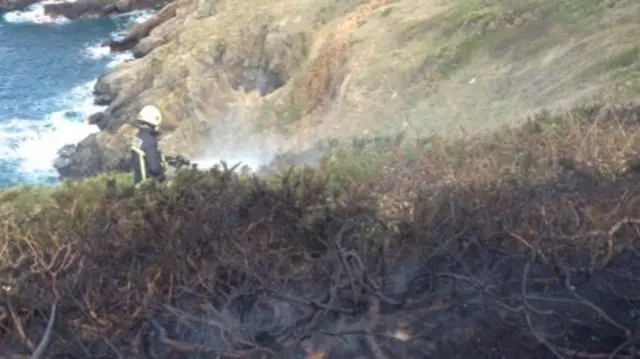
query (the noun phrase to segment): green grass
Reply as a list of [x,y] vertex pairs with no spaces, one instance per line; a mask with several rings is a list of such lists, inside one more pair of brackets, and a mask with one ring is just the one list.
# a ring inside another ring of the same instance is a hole
[[611,9],[620,6],[631,4],[630,0],[560,0],[556,1],[545,1],[544,5],[548,10],[551,16],[558,20],[568,24],[574,24],[583,25],[589,22],[597,21],[607,9]]
[[493,21],[497,21],[502,13],[500,7],[487,5],[479,8],[476,8],[470,11],[465,11],[460,15],[461,21],[461,26],[463,27],[472,26],[478,24],[487,25]]
[[118,187],[122,189],[132,187],[133,183],[131,174],[125,173],[107,173],[80,180],[67,180],[53,186],[31,185],[24,185],[13,187],[0,191],[0,211],[5,214],[9,213],[20,220],[28,220],[34,216],[49,215],[70,215],[70,213],[81,215],[85,212],[90,211],[92,207],[98,206],[106,199],[107,179],[115,179]]
[[474,37],[465,38],[452,49],[444,48],[441,53],[437,58],[435,67],[442,76],[447,77],[470,63],[473,57],[475,51],[480,45],[481,38],[478,36],[472,36]]
[[[557,24],[584,34],[594,30],[594,26],[604,15],[607,10],[630,4],[629,0],[560,0],[556,1],[540,0],[529,3],[515,4],[506,1],[496,0],[461,0],[448,11],[440,22],[441,31],[439,37],[442,43],[439,48],[435,67],[445,78],[470,64],[478,49],[489,49],[516,28],[521,27],[529,22],[533,22],[545,19],[553,21]],[[629,66],[637,57],[637,52],[630,51],[621,54],[613,60],[612,66]]]
[[605,61],[604,68],[609,71],[615,71],[631,69],[632,70],[640,70],[640,45],[636,45],[629,49],[621,52],[615,55],[611,58]]

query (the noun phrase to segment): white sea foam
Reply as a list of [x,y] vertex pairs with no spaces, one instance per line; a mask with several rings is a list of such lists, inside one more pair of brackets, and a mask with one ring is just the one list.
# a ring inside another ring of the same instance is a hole
[[134,58],[130,51],[118,53],[111,53],[109,46],[101,44],[96,44],[92,45],[88,45],[84,52],[87,57],[94,60],[110,59],[106,65],[107,69],[111,69],[121,64]]
[[99,60],[110,57],[112,55],[108,46],[101,43],[92,44],[87,46],[85,50],[85,55],[89,58],[95,60]]
[[[89,125],[86,120],[92,114],[105,108],[93,104],[93,89],[96,79],[74,88],[69,92],[54,99],[43,99],[40,106],[52,107],[57,110],[41,118],[14,118],[0,122],[0,159],[19,164],[18,174],[24,181],[34,183],[48,182],[58,176],[52,165],[59,149],[65,145],[77,143],[90,134],[98,131],[97,126]],[[65,19],[52,19],[44,14],[43,4],[56,1],[46,1],[32,6],[22,11],[16,11],[5,14],[4,19],[9,23],[62,24],[69,21]],[[86,57],[96,60],[109,59],[107,69],[133,58],[130,52],[112,54],[106,46],[96,43],[87,45],[84,51]],[[128,14],[115,16],[114,20],[118,25],[118,29],[112,36],[121,36],[134,24],[147,20],[154,13],[147,11],[138,11]]]
[[56,25],[68,23],[70,21],[63,17],[53,18],[45,14],[44,5],[48,4],[64,2],[75,2],[73,1],[46,0],[32,5],[22,10],[9,12],[4,15],[4,20],[9,23],[19,23],[42,24],[47,24]]
[[58,150],[66,144],[78,142],[91,133],[98,131],[97,127],[89,124],[83,120],[93,113],[104,108],[93,104],[92,90],[95,80],[74,88],[69,94],[59,97],[58,102],[66,109],[54,112],[42,119],[15,118],[0,123],[0,158],[9,159],[19,163],[19,171],[23,175],[28,175],[36,181],[57,175],[52,165]]
[[[105,44],[105,40],[97,43],[88,44],[85,50],[85,55],[90,58],[96,60],[101,60],[107,58],[111,59],[110,60],[107,65],[107,69],[111,69],[122,63],[133,59],[133,54],[129,51],[117,53],[111,53],[109,46]],[[111,36],[115,39],[119,39],[125,36],[131,27],[139,23],[146,21],[152,17],[154,12],[145,10],[141,10],[125,14],[116,15],[111,17],[116,23],[117,29]]]
[[146,10],[137,10],[125,14],[121,14],[115,15],[111,18],[124,20],[122,23],[123,27],[122,30],[126,31],[132,26],[146,21],[152,18],[155,12]]

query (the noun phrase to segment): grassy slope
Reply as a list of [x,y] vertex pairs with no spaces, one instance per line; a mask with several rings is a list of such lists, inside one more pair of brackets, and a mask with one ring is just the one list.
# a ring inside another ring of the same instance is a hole
[[[181,113],[178,94],[189,94],[190,106],[198,105],[205,108],[202,120],[235,124],[234,134],[253,127],[287,133],[292,146],[305,147],[317,139],[393,133],[408,125],[422,136],[437,134],[449,136],[497,129],[504,124],[521,124],[525,114],[542,108],[571,107],[593,102],[623,102],[638,96],[638,43],[640,5],[630,0],[539,0],[524,2],[500,0],[378,0],[341,2],[308,0],[300,2],[251,0],[251,3],[217,2],[218,14],[188,23],[179,39],[154,51],[145,61],[156,79],[157,100],[170,112]],[[283,87],[266,97],[234,91],[223,79],[235,84],[250,85],[241,79],[247,63],[262,63],[277,69],[286,81]],[[193,143],[202,128],[179,125],[176,142]],[[216,66],[210,66],[220,48],[225,48],[225,59]],[[266,41],[260,29],[262,24],[270,24]],[[216,130],[214,138],[222,137],[224,130]],[[172,143],[168,147],[179,148],[181,143]]]
[[[455,1],[392,2],[358,32],[356,37],[363,44],[355,45],[354,57],[365,65],[362,72],[351,80],[357,92],[346,96],[344,106],[348,120],[351,111],[361,127],[371,129],[366,124],[372,120],[368,114],[376,113],[377,127],[391,132],[405,121],[425,134],[434,132],[447,135],[458,133],[461,127],[471,133],[523,120],[522,114],[543,108],[553,108],[557,105],[569,107],[585,102],[606,100],[623,101],[638,95],[638,34],[640,27],[633,19],[640,12],[640,6],[632,1],[577,1],[573,0],[516,2],[495,0],[453,0]],[[376,46],[367,58],[364,46]],[[360,109],[360,117],[355,109]]]

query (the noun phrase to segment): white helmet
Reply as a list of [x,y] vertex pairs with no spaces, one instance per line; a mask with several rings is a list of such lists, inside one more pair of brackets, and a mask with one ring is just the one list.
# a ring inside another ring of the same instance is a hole
[[162,120],[162,115],[160,109],[155,106],[151,105],[145,105],[140,111],[138,115],[137,120],[143,123],[150,125],[154,128],[157,128],[160,124]]

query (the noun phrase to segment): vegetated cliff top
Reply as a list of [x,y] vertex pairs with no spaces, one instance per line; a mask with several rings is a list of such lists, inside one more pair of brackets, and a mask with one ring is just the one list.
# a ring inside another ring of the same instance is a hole
[[176,132],[165,140],[164,148],[194,155],[205,149],[232,147],[254,131],[263,131],[252,144],[270,145],[268,133],[279,133],[272,138],[286,147],[307,147],[316,139],[392,133],[407,125],[417,129],[424,135],[436,133],[450,135],[494,129],[499,125],[525,120],[522,114],[542,108],[571,107],[585,102],[624,101],[638,94],[639,3],[625,0],[538,0],[523,2],[496,0],[346,0],[290,0],[203,1],[177,0],[157,15],[163,22],[136,46],[138,60],[122,65],[103,79],[103,91],[117,94],[109,107],[111,130],[120,127],[142,103],[157,103],[168,116],[167,130]]
[[171,188],[128,191],[126,182],[116,191],[105,191],[104,176],[37,191],[26,187],[0,192],[0,321],[4,354],[34,353],[31,358],[69,357],[178,358],[207,358],[216,353],[236,358],[263,358],[266,353],[278,358],[479,358],[632,357],[638,287],[638,205],[640,107],[607,109],[598,107],[576,110],[560,118],[545,115],[517,129],[506,129],[491,135],[460,140],[421,138],[399,148],[394,138],[355,143],[350,147],[334,148],[319,167],[261,179],[240,177],[228,171],[184,172]]

